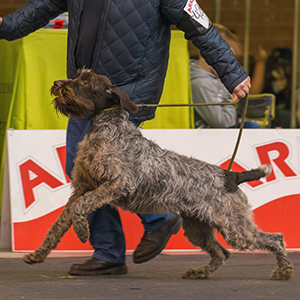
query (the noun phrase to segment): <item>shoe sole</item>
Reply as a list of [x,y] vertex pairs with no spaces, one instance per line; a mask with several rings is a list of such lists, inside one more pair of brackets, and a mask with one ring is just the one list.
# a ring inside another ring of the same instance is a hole
[[126,266],[121,266],[123,267],[117,267],[104,270],[88,271],[79,271],[81,270],[71,271],[70,269],[69,274],[72,275],[87,276],[91,276],[110,275],[123,275],[127,274],[128,271]]
[[165,243],[159,248],[154,252],[151,253],[147,256],[137,258],[133,257],[134,263],[136,263],[137,264],[146,262],[152,259],[156,256],[161,253],[161,252],[166,246],[171,236],[177,234],[180,229],[182,225],[181,223],[181,219],[179,219],[170,230],[170,234],[168,235]]

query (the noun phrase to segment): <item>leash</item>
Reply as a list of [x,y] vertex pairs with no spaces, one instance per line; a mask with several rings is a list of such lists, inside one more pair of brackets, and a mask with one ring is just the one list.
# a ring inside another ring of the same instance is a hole
[[[241,138],[243,129],[246,116],[247,109],[248,105],[248,93],[245,98],[245,103],[243,109],[241,121],[238,137],[236,143],[231,159],[227,170],[230,171],[236,155],[237,153],[238,148],[240,143]],[[235,101],[234,103],[236,103]]]
[[[197,103],[177,104],[136,104],[137,107],[141,108],[146,109],[150,107],[184,107],[205,106],[213,106],[234,105],[238,103],[239,103],[240,99],[238,99],[238,100],[234,102],[216,103]],[[236,155],[237,153],[241,138],[244,124],[248,105],[248,93],[245,98],[245,103],[243,109],[242,115],[241,122],[238,135],[233,153],[228,167],[227,170],[230,171]],[[115,109],[119,109],[122,107],[114,107],[112,108],[104,109],[103,111],[113,110]]]
[[137,107],[146,109],[150,107],[184,107],[203,106],[217,106],[232,105],[237,104],[240,100],[239,98],[237,101],[233,102],[212,103],[195,103],[177,104],[136,104]]
[[[230,105],[234,105],[240,102],[240,99],[236,100],[238,101],[232,102],[213,103],[195,103],[177,104],[134,104],[139,108],[146,109],[152,107],[185,107],[204,106],[219,106]],[[122,109],[122,106],[118,106],[114,107],[108,108],[101,110],[101,112],[114,110],[118,109]]]
[[[238,100],[234,102],[216,103],[198,103],[178,104],[137,104],[137,106],[145,109],[149,107],[183,107],[190,106],[188,107],[195,106],[214,106],[233,105],[237,104],[240,100],[239,98]],[[237,153],[241,138],[245,120],[247,110],[248,102],[248,93],[245,98],[245,103],[243,109],[242,115],[241,122],[238,135],[233,153],[228,167],[227,170],[230,171]]]

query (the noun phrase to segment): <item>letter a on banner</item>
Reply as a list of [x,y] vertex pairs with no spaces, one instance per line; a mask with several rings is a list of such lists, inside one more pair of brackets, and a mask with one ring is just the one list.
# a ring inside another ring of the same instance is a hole
[[44,183],[53,189],[63,185],[63,183],[57,179],[30,159],[19,166],[24,197],[25,205],[26,209],[33,204],[35,200],[33,190],[38,186]]

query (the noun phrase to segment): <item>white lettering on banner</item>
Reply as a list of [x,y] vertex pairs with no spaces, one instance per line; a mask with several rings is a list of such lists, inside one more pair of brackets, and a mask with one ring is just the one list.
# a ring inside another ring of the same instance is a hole
[[[13,138],[9,137],[8,143],[11,148],[9,158],[12,207],[12,218],[13,222],[22,222],[32,220],[47,214],[65,204],[70,194],[70,180],[63,171],[65,163],[65,145],[61,142],[64,136],[61,132],[43,133],[43,131],[14,131]],[[300,138],[300,132],[268,130],[267,134],[262,130],[250,130],[244,132],[244,139],[240,146],[238,154],[232,167],[232,171],[244,171],[266,163],[271,164],[273,169],[268,177],[257,181],[245,183],[241,186],[248,196],[253,208],[259,207],[266,203],[287,195],[299,194],[299,182],[300,154],[299,150]],[[190,130],[142,130],[143,135],[147,138],[155,141],[162,147],[218,165],[226,169],[229,163],[232,153],[232,146],[236,139],[236,130]],[[25,146],[21,148],[16,146],[21,144]],[[213,152],[209,149],[219,149]],[[37,139],[41,142],[36,143]]]
[[[32,236],[31,232],[37,228],[44,230],[46,226],[50,227],[58,216],[72,192],[70,181],[64,172],[65,158],[65,130],[12,130],[7,133],[8,157],[12,230],[12,250],[17,251],[32,251],[45,239],[43,234]],[[285,231],[287,244],[290,249],[300,249],[299,239],[297,231],[300,207],[299,197],[300,147],[300,130],[251,129],[244,131],[242,141],[232,167],[232,171],[242,171],[257,167],[264,163],[272,164],[272,173],[267,177],[253,182],[244,183],[239,186],[246,193],[260,228],[268,228],[269,232]],[[200,159],[227,169],[239,130],[217,129],[166,129],[152,130],[142,130],[142,134],[147,138],[154,141],[162,147],[181,154]],[[134,249],[137,242],[129,233],[136,231],[137,225],[132,225],[132,216],[125,213],[122,217],[129,237],[130,250]],[[76,237],[67,236],[57,250],[83,250],[82,245],[77,243]],[[185,245],[183,249],[189,249],[190,245]],[[180,239],[180,246],[184,245]],[[139,224],[141,220],[135,221]]]
[[[49,171],[42,167],[42,165],[33,161],[32,159],[29,159],[19,165],[20,176],[23,188],[24,204],[26,209],[35,202],[34,189],[40,185],[45,184],[53,190],[65,184],[49,173]],[[287,159],[290,154],[290,151],[287,145],[283,142],[275,142],[256,147],[257,154],[261,164],[270,164],[277,168],[285,178],[296,177],[298,176],[289,163]],[[237,163],[236,162],[231,170],[238,171],[245,171],[247,170]],[[266,182],[270,182],[277,179],[273,169],[271,173],[266,179]],[[253,188],[262,184],[264,184],[260,180],[253,182],[247,182],[248,185]],[[219,166],[226,168],[230,160],[227,160]],[[276,157],[272,157],[272,152],[276,152]],[[67,184],[70,180],[66,176]],[[66,147],[61,147],[56,150],[60,150]],[[61,168],[65,168],[62,164]],[[31,177],[33,173],[35,176]]]
[[[58,179],[39,163],[30,158],[23,162],[19,166],[19,171],[21,180],[25,211],[37,200],[34,193],[36,188],[41,185],[47,185],[52,191],[65,184],[65,183]],[[287,160],[290,155],[290,148],[283,142],[273,142],[267,144],[255,147],[259,159],[262,164],[269,164],[273,165],[273,169],[270,175],[266,179],[266,183],[271,182],[276,180],[277,178],[274,171],[275,166],[285,178],[297,177],[297,175],[293,168]],[[62,146],[55,148],[61,165],[61,168],[64,169],[65,146]],[[265,183],[260,180],[252,182],[246,182],[252,189]],[[238,171],[241,172],[247,170],[236,162],[235,162],[232,168],[233,171]],[[230,160],[227,160],[219,166],[225,169],[227,168]],[[66,184],[70,182],[70,180],[65,173]],[[276,152],[276,157],[272,157],[272,153]]]
[[184,8],[184,11],[190,15],[191,17],[205,28],[207,29],[209,27],[209,23],[210,23],[209,19],[203,11],[199,6],[196,0],[189,0],[186,4]]

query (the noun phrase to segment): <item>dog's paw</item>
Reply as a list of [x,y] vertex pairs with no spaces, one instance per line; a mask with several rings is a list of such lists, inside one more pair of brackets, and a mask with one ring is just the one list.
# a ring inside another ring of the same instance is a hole
[[89,230],[88,223],[85,219],[82,223],[77,224],[73,223],[73,227],[74,231],[79,239],[82,243],[86,243],[88,241],[90,233]]
[[281,268],[276,268],[271,275],[270,279],[273,280],[289,280],[291,278],[293,271],[293,265],[291,264],[285,268],[279,267]]
[[182,274],[183,279],[184,278],[187,279],[207,279],[209,277],[210,273],[204,268],[191,268],[187,270]]
[[44,262],[45,258],[44,256],[39,254],[40,253],[33,252],[35,253],[32,253],[28,254],[23,257],[23,261],[28,264],[31,264]]

